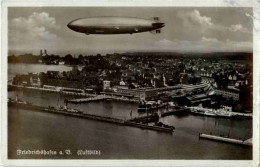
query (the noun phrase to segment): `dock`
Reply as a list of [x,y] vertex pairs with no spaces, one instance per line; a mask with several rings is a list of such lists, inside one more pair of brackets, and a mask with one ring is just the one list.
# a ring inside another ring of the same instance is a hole
[[248,146],[252,146],[252,138],[247,140],[243,140],[233,139],[231,138],[218,136],[206,134],[200,133],[199,136],[199,138],[211,140],[222,142],[224,142],[228,143],[241,145]]
[[84,103],[96,101],[104,101],[102,100],[112,99],[110,98],[102,95],[98,95],[94,97],[82,98],[78,99],[74,99],[66,100],[66,103],[72,103],[76,104],[80,103]]
[[13,85],[9,84],[8,87],[8,91],[9,89],[12,90],[12,89],[19,90],[31,90],[42,91],[46,92],[62,94],[66,95],[70,95],[76,97],[80,97],[76,100],[77,99],[71,99],[72,103],[79,101],[79,103],[87,102],[89,101],[85,99],[87,99],[93,97],[93,98],[99,96],[103,96],[104,99],[110,99],[118,101],[123,101],[135,103],[139,103],[140,101],[136,99],[131,99],[123,97],[118,97],[110,95],[99,95],[86,93],[80,92],[76,92],[66,91],[67,88],[61,89],[50,89],[46,88],[32,87],[27,87],[19,85]]
[[61,90],[57,89],[52,89],[37,87],[24,86],[18,85],[8,85],[8,89],[23,90],[30,90],[41,91],[45,92],[56,93],[60,94],[69,95],[81,97],[93,97],[97,96],[95,94],[91,94],[80,92],[73,92],[60,89]]
[[173,133],[173,129],[165,127],[155,126],[134,122],[133,122],[130,120],[124,120],[116,118],[103,116],[99,115],[90,114],[79,111],[77,112],[71,112],[67,110],[60,110],[56,109],[53,107],[46,107],[27,104],[24,102],[8,102],[8,106],[11,106],[24,109],[27,110],[29,110],[37,112],[44,112],[56,114],[64,115],[82,118],[86,119],[90,119],[104,122],[111,123],[123,126],[128,126],[133,127],[150,130],[161,132]]

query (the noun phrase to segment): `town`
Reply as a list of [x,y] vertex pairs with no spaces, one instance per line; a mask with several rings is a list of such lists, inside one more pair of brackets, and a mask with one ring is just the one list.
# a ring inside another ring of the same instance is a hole
[[147,103],[151,102],[160,103],[170,103],[176,106],[199,106],[204,108],[215,109],[223,108],[227,111],[233,112],[248,113],[252,113],[252,94],[253,90],[252,81],[252,53],[192,53],[151,52],[121,53],[107,54],[103,56],[99,54],[83,56],[84,55],[73,56],[69,54],[64,57],[56,55],[48,55],[46,49],[43,53],[42,49],[39,56],[30,54],[18,56],[8,56],[9,63],[22,62],[28,58],[36,63],[51,64],[64,64],[72,67],[72,71],[52,71],[42,72],[38,74],[30,73],[23,75],[16,75],[11,82],[9,86],[16,86],[42,88],[60,91],[67,91],[89,95],[103,95],[140,103]]

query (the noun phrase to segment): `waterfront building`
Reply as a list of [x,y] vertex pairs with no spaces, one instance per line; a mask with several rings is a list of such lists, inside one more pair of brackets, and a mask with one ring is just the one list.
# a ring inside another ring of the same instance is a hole
[[215,81],[215,79],[210,76],[201,76],[201,82],[204,83],[214,83]]
[[153,89],[149,90],[145,90],[140,92],[140,100],[143,100],[141,101],[146,100],[150,100],[158,97],[158,91]]
[[189,96],[187,97],[188,103],[188,104],[192,105],[199,104],[203,102],[210,101],[211,100],[208,95],[201,93],[203,94],[198,94]]
[[224,108],[225,111],[232,112],[232,106],[224,105],[220,105],[221,108]]
[[235,89],[230,89],[224,88],[220,89],[222,88],[218,88],[216,89],[215,90],[215,94],[218,95],[222,96],[224,98],[228,99],[232,99],[236,101],[240,100],[239,99],[239,90]]
[[157,98],[158,94],[158,90],[157,89],[147,88],[130,89],[119,88],[118,86],[117,91],[117,93],[119,93],[123,95],[129,95],[133,96],[137,99],[141,100],[145,100],[155,98]]
[[39,77],[38,76],[34,77],[36,76],[31,76],[30,79],[30,85],[34,87],[41,87],[41,81]]
[[110,89],[110,81],[106,80],[104,80],[103,83],[103,89],[106,90],[106,89]]
[[173,86],[158,88],[147,87],[145,88],[129,89],[119,88],[117,85],[117,93],[119,93],[123,95],[129,95],[133,96],[137,99],[142,100],[149,100],[158,98],[158,94],[161,93],[167,92],[169,91],[176,90],[181,88],[180,85],[176,85],[178,86]]

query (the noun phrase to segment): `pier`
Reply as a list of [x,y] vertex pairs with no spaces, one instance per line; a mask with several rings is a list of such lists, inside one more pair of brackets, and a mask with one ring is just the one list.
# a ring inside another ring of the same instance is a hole
[[73,112],[70,111],[66,109],[57,109],[53,107],[47,107],[39,106],[28,104],[25,103],[27,102],[21,102],[9,101],[7,106],[11,106],[33,111],[40,112],[45,112],[70,116],[82,118],[95,120],[100,121],[117,124],[123,126],[128,126],[135,127],[143,129],[152,130],[162,132],[172,133],[173,131],[173,129],[172,128],[156,126],[152,126],[147,124],[144,124],[133,122],[130,120],[125,120],[109,117],[98,115],[91,114],[85,113],[81,111],[76,110]]
[[156,122],[160,117],[164,117],[179,113],[188,112],[189,112],[189,109],[188,108],[180,107],[174,107],[176,108],[171,108],[170,110],[162,112],[160,113],[159,111],[157,115],[155,114],[150,114],[146,115],[133,118],[129,119],[128,121],[140,123],[140,122],[147,123],[152,122]]
[[252,139],[245,140],[241,140],[229,138],[227,137],[217,136],[213,135],[205,134],[200,133],[199,135],[199,139],[200,138],[211,140],[222,142],[224,142],[228,143],[241,145],[248,146],[252,146]]
[[97,95],[93,94],[89,94],[81,92],[77,92],[67,91],[65,87],[65,89],[59,88],[61,89],[52,89],[48,88],[34,87],[25,86],[15,85],[8,85],[8,89],[25,90],[31,90],[42,91],[46,92],[55,93],[67,95],[69,95],[81,97],[94,97]]
[[75,99],[65,100],[66,103],[72,103],[76,104],[80,103],[84,103],[96,101],[101,101],[109,99],[111,99],[111,98],[101,95],[96,95],[98,96],[85,98]]

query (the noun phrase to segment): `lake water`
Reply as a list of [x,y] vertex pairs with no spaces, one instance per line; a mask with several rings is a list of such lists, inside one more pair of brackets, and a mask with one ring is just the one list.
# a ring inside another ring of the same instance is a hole
[[[225,160],[234,159],[242,159],[240,160],[252,159],[252,148],[224,143],[200,139],[198,137],[198,133],[211,133],[219,135],[230,135],[231,138],[242,139],[247,139],[252,137],[252,120],[244,119],[238,119],[216,118],[190,115],[190,114],[168,116],[159,120],[177,128],[173,134],[148,130],[143,130],[138,128],[123,126],[91,120],[48,113],[43,113],[20,109],[13,107],[8,107],[8,157],[11,159],[18,159],[22,158],[29,159],[63,159],[67,158],[76,159],[221,159]],[[76,105],[69,104],[69,107],[78,108],[84,112],[114,117],[124,119],[130,118],[130,111],[133,110],[133,117],[138,116],[137,105],[123,102],[108,101]],[[27,90],[25,91],[16,91],[8,92],[8,97],[15,98],[16,94],[21,99],[33,102],[33,104],[47,106],[51,105],[64,104],[64,99],[72,97],[51,93]],[[52,156],[34,155],[17,155],[17,149],[26,150],[49,150],[62,151],[69,149],[72,154],[68,155],[56,155]],[[43,70],[53,68],[45,65],[34,65],[30,66],[18,64],[9,67],[8,72],[12,72],[11,76],[22,71],[15,69],[23,66],[25,72],[39,72],[30,69],[39,69]],[[101,155],[77,156],[77,150],[100,150]],[[53,69],[68,70],[67,65]]]

